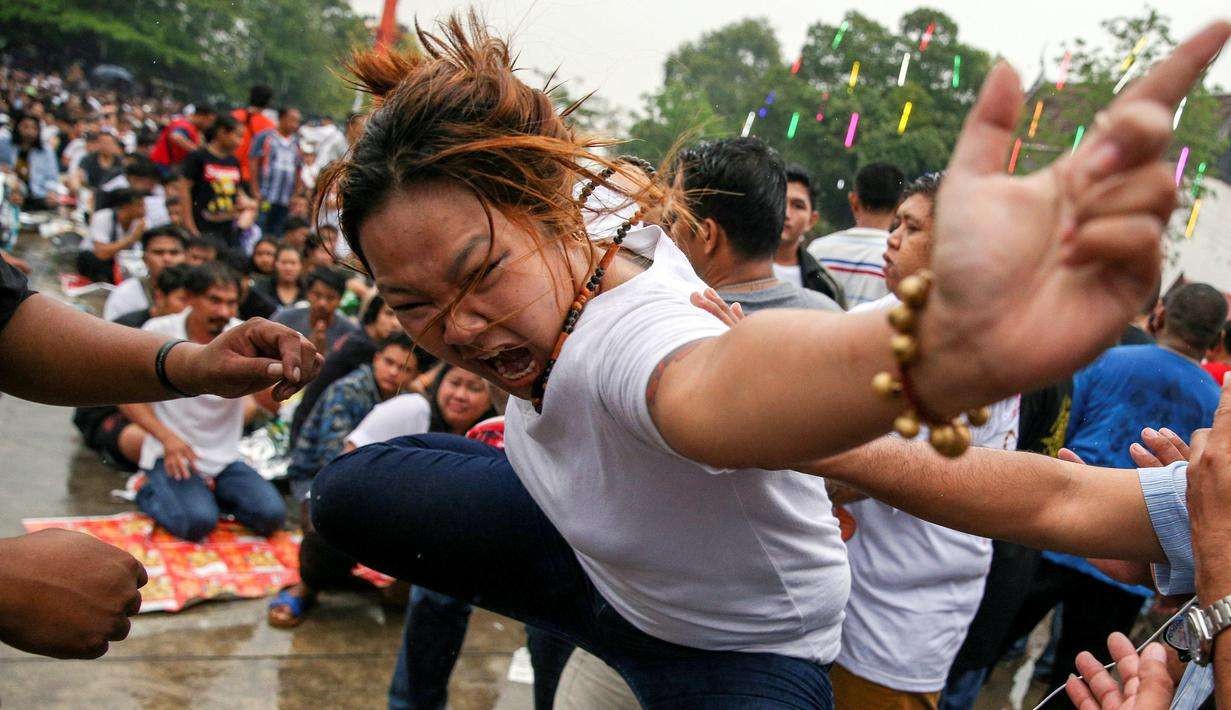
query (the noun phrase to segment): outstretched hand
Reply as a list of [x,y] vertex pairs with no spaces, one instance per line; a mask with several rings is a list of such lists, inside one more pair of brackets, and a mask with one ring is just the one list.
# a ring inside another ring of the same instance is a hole
[[[273,387],[272,396],[280,401],[292,396],[315,377],[323,362],[323,357],[307,339],[290,328],[261,318],[253,318],[234,328],[225,331],[207,345],[189,349],[184,344],[173,349],[167,365],[169,378],[178,387],[194,394],[213,394],[225,397],[237,397]],[[177,352],[185,349],[184,357],[176,360]]]
[[[1188,39],[1100,113],[1079,149],[1029,177],[1011,177],[1003,170],[1024,99],[1017,74],[1003,62],[991,70],[957,144],[937,200],[934,263],[937,287],[922,328],[923,352],[945,353],[948,357],[922,358],[915,381],[924,401],[963,408],[1041,386],[1070,374],[1110,346],[1150,293],[1159,276],[1161,232],[1177,201],[1172,169],[1162,161],[1172,135],[1171,120],[1176,103],[1186,95],[1231,34],[1231,23],[1217,22]],[[957,401],[966,395],[952,392],[954,381],[973,382],[985,391],[968,393],[977,401]]]

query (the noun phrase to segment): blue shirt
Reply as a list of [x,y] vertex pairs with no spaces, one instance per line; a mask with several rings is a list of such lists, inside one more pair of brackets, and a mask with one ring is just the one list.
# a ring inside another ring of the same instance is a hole
[[262,199],[272,204],[288,205],[294,192],[302,162],[300,155],[298,140],[294,136],[284,137],[273,128],[258,134],[251,145],[250,158],[254,162],[261,157],[265,158],[259,180]]
[[[1187,462],[1180,462],[1164,468],[1139,469],[1138,473],[1152,527],[1168,560],[1167,564],[1153,564],[1153,576],[1160,591],[1166,595],[1186,595],[1195,593],[1195,564],[1189,515],[1186,502]],[[1194,710],[1211,695],[1214,687],[1213,666],[1202,667],[1190,662],[1181,680],[1171,706],[1173,710]]]
[[348,375],[330,384],[313,406],[301,430],[293,451],[289,472],[292,477],[312,477],[322,467],[341,453],[347,436],[382,399],[370,364],[364,364]]
[[[1167,427],[1187,441],[1196,429],[1211,425],[1220,394],[1219,385],[1196,363],[1156,344],[1114,347],[1074,377],[1072,406],[1065,444],[1089,465],[1116,468],[1135,468],[1128,448],[1138,440],[1142,429]],[[1118,588],[1143,596],[1151,596],[1151,591],[1143,587],[1122,584],[1105,575],[1082,557],[1045,551],[1044,558],[1054,563],[1076,569]]]

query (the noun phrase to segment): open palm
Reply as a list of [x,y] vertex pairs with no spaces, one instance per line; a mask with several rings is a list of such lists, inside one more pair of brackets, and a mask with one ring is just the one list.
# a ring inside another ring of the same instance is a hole
[[1003,63],[992,70],[962,132],[937,202],[934,259],[937,293],[933,306],[934,337],[963,356],[950,359],[961,368],[934,379],[942,383],[950,376],[975,377],[986,383],[985,401],[1052,382],[1084,365],[1112,343],[1148,297],[1159,277],[1161,232],[1175,206],[1176,192],[1172,171],[1162,160],[1171,137],[1172,112],[1231,34],[1231,23],[1214,23],[1184,43],[1102,112],[1081,148],[1031,176],[1011,177],[1002,170],[1024,100],[1016,73]]

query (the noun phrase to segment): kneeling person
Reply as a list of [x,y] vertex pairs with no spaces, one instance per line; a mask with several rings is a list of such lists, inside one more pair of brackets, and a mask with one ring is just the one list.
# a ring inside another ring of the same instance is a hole
[[[137,495],[137,505],[176,537],[198,542],[215,529],[220,514],[231,514],[245,527],[266,536],[281,528],[287,512],[277,489],[239,458],[239,446],[244,420],[245,400],[203,395],[164,402],[123,405],[120,410],[149,433],[141,447],[140,464],[148,479]],[[142,329],[204,344],[240,323],[236,318],[240,289],[238,277],[232,270],[216,262],[193,268],[186,282],[190,306],[179,314],[152,318]]]

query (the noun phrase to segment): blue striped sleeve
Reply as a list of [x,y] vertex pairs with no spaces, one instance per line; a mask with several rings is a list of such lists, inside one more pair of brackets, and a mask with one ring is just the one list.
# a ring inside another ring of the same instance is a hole
[[1155,581],[1161,593],[1165,595],[1190,594],[1195,592],[1195,567],[1190,522],[1186,504],[1187,462],[1178,462],[1167,467],[1139,469],[1138,474],[1152,526],[1168,559],[1168,563],[1153,565]]

